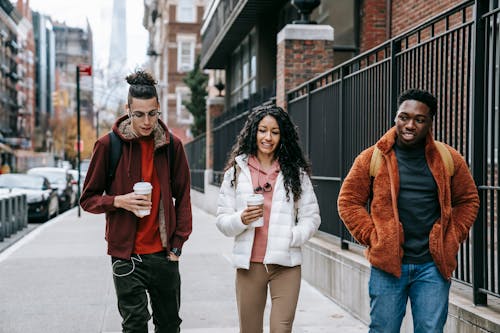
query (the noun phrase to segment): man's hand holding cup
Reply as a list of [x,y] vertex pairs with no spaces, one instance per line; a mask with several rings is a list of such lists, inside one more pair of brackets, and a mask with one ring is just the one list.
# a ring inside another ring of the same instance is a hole
[[114,201],[114,206],[117,208],[121,208],[133,212],[137,216],[141,218],[150,214],[152,204],[151,199],[152,185],[147,182],[139,182],[134,185],[134,192],[128,193],[129,194],[115,196]]
[[151,212],[151,203],[152,185],[148,182],[139,182],[134,185],[133,189],[135,194],[140,195],[146,196],[146,200],[150,203],[148,205],[138,208],[140,209],[134,210],[134,212],[137,216],[141,218],[150,214]]

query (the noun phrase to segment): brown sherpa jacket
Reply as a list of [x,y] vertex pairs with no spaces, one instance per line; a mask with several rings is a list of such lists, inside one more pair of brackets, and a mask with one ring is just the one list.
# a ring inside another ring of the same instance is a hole
[[[399,194],[399,175],[396,156],[393,147],[396,141],[396,131],[393,126],[376,144],[382,153],[383,161],[373,182],[369,174],[371,157],[375,146],[366,149],[358,156],[343,183],[338,198],[338,209],[340,217],[356,240],[367,246],[366,255],[369,261],[373,266],[399,277],[401,276],[404,235],[397,211],[397,198]],[[429,168],[437,184],[439,201],[441,209],[441,217],[435,223],[429,235],[429,246],[432,257],[442,276],[449,280],[457,264],[456,256],[461,242],[467,238],[469,230],[475,220],[479,206],[479,200],[477,189],[464,158],[454,149],[446,145],[452,155],[455,171],[451,181],[442,158],[435,145],[431,133],[426,137],[425,154]],[[365,207],[370,197],[371,186],[373,194],[369,213]]]

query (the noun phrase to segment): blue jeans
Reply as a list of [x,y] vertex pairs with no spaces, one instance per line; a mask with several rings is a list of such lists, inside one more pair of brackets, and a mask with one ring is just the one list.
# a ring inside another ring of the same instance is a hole
[[401,278],[396,277],[372,266],[369,284],[370,306],[370,333],[399,333],[401,325],[406,309],[407,299],[410,298],[414,329],[414,333],[427,333],[442,332],[447,318],[450,282],[444,279],[433,262],[422,264],[403,264]]

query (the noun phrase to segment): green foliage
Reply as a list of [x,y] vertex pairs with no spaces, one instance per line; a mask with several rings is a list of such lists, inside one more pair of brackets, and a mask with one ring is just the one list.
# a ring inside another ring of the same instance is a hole
[[200,66],[200,57],[198,56],[195,62],[193,70],[189,72],[183,80],[186,85],[190,88],[191,94],[191,99],[182,103],[193,116],[194,122],[191,126],[191,130],[194,137],[198,136],[206,131],[206,98],[208,94],[207,90],[208,76],[201,71]]

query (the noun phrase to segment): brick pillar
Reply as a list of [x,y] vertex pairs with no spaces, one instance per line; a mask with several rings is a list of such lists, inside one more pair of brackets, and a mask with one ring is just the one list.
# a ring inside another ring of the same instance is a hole
[[[390,34],[387,19],[387,4],[386,0],[364,0],[362,4],[362,18],[360,24],[360,51],[363,52],[377,46],[390,38]],[[397,7],[405,8],[404,17],[410,17],[409,13],[418,12],[414,10],[415,2],[399,1],[407,4],[401,4]],[[424,9],[420,11],[428,15],[428,11]],[[436,2],[423,2],[429,5]]]
[[331,26],[323,25],[318,25],[288,24],[279,33],[277,39],[277,71],[276,94],[276,104],[286,109],[286,92],[295,87],[332,68],[333,66],[333,49],[334,31]]
[[212,126],[212,122],[215,117],[219,116],[223,112],[224,108],[224,97],[218,96],[214,97],[207,98],[206,128],[206,167],[204,168],[211,170],[213,167],[213,147]]

